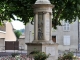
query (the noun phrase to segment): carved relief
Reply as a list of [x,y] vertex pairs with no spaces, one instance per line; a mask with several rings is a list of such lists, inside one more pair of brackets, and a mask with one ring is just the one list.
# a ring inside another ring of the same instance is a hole
[[43,38],[43,13],[38,13],[38,40],[42,40]]

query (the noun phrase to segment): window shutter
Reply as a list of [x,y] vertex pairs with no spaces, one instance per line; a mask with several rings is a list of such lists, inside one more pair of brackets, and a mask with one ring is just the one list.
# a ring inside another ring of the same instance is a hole
[[67,45],[70,45],[70,36],[67,36]]
[[70,36],[64,36],[64,40],[63,41],[64,45],[70,45]]
[[66,45],[66,39],[64,35],[64,41],[63,39],[64,43],[63,41],[64,45]]

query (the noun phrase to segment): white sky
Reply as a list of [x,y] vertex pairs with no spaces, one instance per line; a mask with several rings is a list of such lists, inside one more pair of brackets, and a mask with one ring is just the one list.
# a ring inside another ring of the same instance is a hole
[[25,27],[23,23],[19,21],[12,21],[13,28],[17,30],[23,29],[24,28],[25,30]]

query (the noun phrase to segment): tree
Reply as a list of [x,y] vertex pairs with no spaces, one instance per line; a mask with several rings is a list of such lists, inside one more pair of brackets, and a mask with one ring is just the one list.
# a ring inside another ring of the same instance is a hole
[[17,39],[19,39],[19,38],[22,34],[19,30],[15,30],[14,32],[16,36]]
[[26,32],[25,31],[25,29],[20,29],[19,31],[22,33]]
[[[36,0],[0,0],[0,22],[1,22],[5,20],[6,20],[10,21],[11,19],[11,18],[15,20],[18,20],[24,23],[24,24],[28,23],[30,19],[32,19],[34,15],[33,11],[32,4],[34,4]],[[76,20],[76,18],[77,16],[80,20],[80,0],[50,0],[53,5],[55,5],[55,7],[53,9],[53,14],[54,18],[52,19],[52,23],[55,29],[56,27],[56,25],[61,25],[60,21],[64,19],[65,19],[66,22],[68,20],[70,23]],[[13,15],[15,15],[19,18],[15,19]]]

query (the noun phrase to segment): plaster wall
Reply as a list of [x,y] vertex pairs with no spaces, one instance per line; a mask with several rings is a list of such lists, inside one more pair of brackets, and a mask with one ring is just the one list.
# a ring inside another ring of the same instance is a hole
[[27,23],[29,24],[26,24],[25,29],[25,43],[28,42],[32,42],[34,38],[34,25],[31,24],[31,23]]
[[[65,31],[63,30],[63,26],[57,26],[57,30],[54,30],[53,28],[52,35],[55,36],[56,36],[56,43],[59,43],[58,49],[61,50],[68,50],[72,48],[77,49],[78,49],[78,20],[77,20],[71,24],[70,25],[70,31]],[[69,46],[65,46],[63,43],[63,37],[66,36],[70,36],[70,45]],[[64,48],[63,49],[63,47],[64,47]]]
[[7,22],[6,25],[6,30],[5,41],[16,41],[16,37],[14,33],[12,24],[9,22]]
[[0,38],[5,38],[5,36],[6,32],[1,31],[0,34]]
[[26,46],[24,38],[20,38],[19,40],[18,38],[19,44],[19,49],[23,49],[24,51],[25,47],[25,44]]
[[5,42],[3,38],[0,38],[0,50],[1,52],[5,51]]

